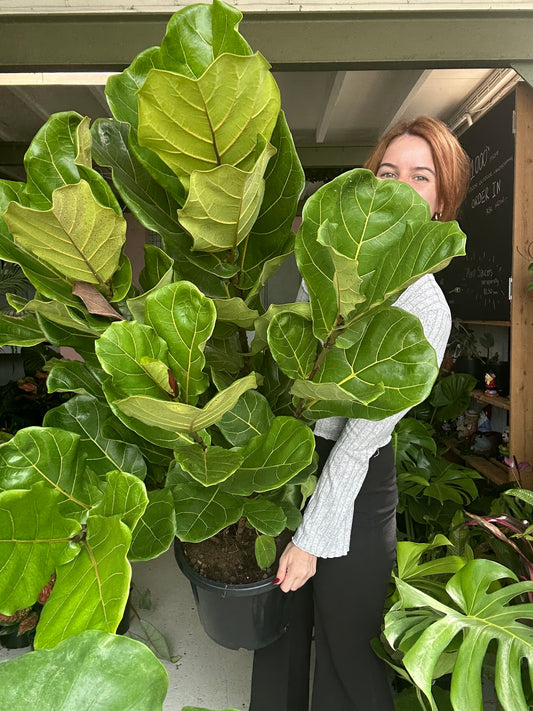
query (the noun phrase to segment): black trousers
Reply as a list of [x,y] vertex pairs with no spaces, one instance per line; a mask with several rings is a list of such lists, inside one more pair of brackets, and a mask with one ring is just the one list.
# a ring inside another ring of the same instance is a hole
[[[310,649],[314,622],[316,659],[310,711],[393,711],[392,695],[384,666],[371,648],[370,641],[380,633],[385,596],[396,554],[396,520],[397,488],[392,447],[388,445],[371,458],[368,474],[355,503],[350,549],[348,555],[338,558],[318,559],[316,576],[294,594],[293,611],[289,628],[280,640],[254,653],[250,711],[309,711]],[[334,443],[317,437],[317,446],[322,466]]]

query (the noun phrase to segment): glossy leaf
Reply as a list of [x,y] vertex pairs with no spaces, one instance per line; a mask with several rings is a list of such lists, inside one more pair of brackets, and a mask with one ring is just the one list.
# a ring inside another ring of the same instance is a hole
[[104,436],[103,431],[104,422],[111,414],[109,408],[100,401],[90,395],[79,395],[46,413],[43,423],[46,426],[59,428],[80,435],[78,447],[79,454],[86,454],[86,465],[98,475],[103,477],[108,472],[115,470],[143,479],[146,475],[146,464],[137,447],[128,442],[111,439]]
[[120,516],[104,517],[91,512],[87,521],[87,534],[79,553],[72,561],[57,568],[55,585],[41,615],[34,643],[36,649],[53,647],[64,639],[88,629],[98,629],[113,633],[121,620],[129,593],[131,569],[126,557],[131,541],[131,532],[127,525],[121,521]]
[[46,340],[34,315],[30,314],[22,316],[10,316],[6,314],[0,313],[0,346],[10,345],[27,346],[33,346]]
[[[530,669],[533,656],[533,632],[526,620],[533,620],[533,605],[529,603],[508,604],[526,592],[533,590],[533,584],[529,581],[500,587],[493,585],[498,581],[506,579],[517,580],[513,572],[496,562],[484,559],[476,559],[468,563],[456,573],[446,585],[449,601],[446,605],[401,580],[396,580],[403,608],[424,608],[430,611],[433,621],[410,647],[402,661],[413,680],[422,690],[430,702],[432,709],[436,710],[431,688],[434,669],[441,655],[456,636],[461,633],[457,658],[452,675],[450,698],[455,711],[482,711],[481,668],[490,643],[496,644],[495,686],[498,699],[505,711],[526,711],[528,706],[524,694],[521,675],[521,660],[525,659]],[[400,608],[399,602],[387,616],[385,635],[394,646],[401,645],[401,640],[388,634],[387,623],[392,621]]]
[[[296,244],[296,258],[309,292],[315,335],[324,341],[342,324],[348,324],[372,308],[380,305],[415,281],[424,273],[437,271],[445,266],[453,256],[464,253],[464,236],[455,223],[439,223],[431,221],[427,204],[411,187],[402,182],[378,180],[370,171],[356,169],[338,177],[313,194],[304,207],[302,225],[298,233]],[[352,309],[339,291],[332,253],[351,259],[354,271],[362,281]],[[327,220],[329,224],[327,231],[321,228]]]
[[247,445],[251,438],[257,435],[266,433],[271,426],[274,416],[265,397],[254,390],[249,390],[242,395],[233,408],[224,414],[218,424],[219,429],[225,437],[232,445],[240,447]]
[[436,419],[440,422],[448,419],[452,419],[463,413],[469,407],[470,399],[470,393],[474,388],[477,381],[473,376],[461,373],[453,373],[448,376],[438,381],[433,388],[429,401],[432,406],[437,409],[435,415]]
[[268,342],[272,354],[282,371],[291,378],[304,380],[309,377],[314,365],[319,344],[313,333],[311,322],[294,313],[282,312],[273,317],[268,328]]
[[154,151],[175,172],[187,188],[191,172],[209,170],[225,163],[248,171],[255,162],[255,152],[258,134],[268,141],[275,126],[280,108],[279,90],[269,70],[269,65],[261,55],[243,56],[224,54],[215,59],[200,78],[193,79],[166,71],[154,69],[150,71],[139,93],[139,143]]
[[245,171],[230,165],[220,165],[210,170],[193,172],[190,177],[190,187],[186,203],[178,213],[180,224],[193,236],[193,249],[209,253],[235,249],[248,235],[257,217],[263,199],[265,187],[263,177],[268,163],[275,150],[270,144],[266,144],[250,171]]
[[263,201],[257,218],[250,234],[241,250],[240,264],[241,268],[241,286],[246,289],[258,282],[262,286],[285,258],[293,249],[292,223],[296,214],[299,199],[305,184],[304,172],[297,154],[292,136],[286,121],[284,113],[280,111],[270,142],[276,148],[276,153],[270,160],[265,175],[265,188]]
[[139,282],[144,290],[148,291],[161,283],[173,266],[173,261],[161,248],[149,244],[145,244],[144,249],[144,266],[139,276]]
[[276,554],[276,548],[274,539],[270,536],[266,535],[260,535],[256,538],[255,545],[255,555],[259,567],[263,569],[269,567],[274,562]]
[[227,299],[214,299],[218,321],[233,323],[240,327],[247,328],[251,328],[259,314],[256,309],[250,309],[242,299],[235,297]]
[[148,502],[148,498],[144,484],[135,476],[120,471],[111,471],[106,475],[107,483],[103,497],[91,511],[104,517],[119,516],[128,527],[133,530],[146,508]]
[[213,302],[202,294],[196,286],[187,282],[177,282],[160,288],[146,299],[146,321],[168,346],[168,362],[179,387],[179,398],[181,402],[195,404],[198,395],[206,390],[208,383],[207,375],[202,372],[205,364],[204,350],[206,342],[212,334],[216,319],[216,312]]
[[243,453],[243,462],[233,476],[221,485],[224,491],[243,496],[278,488],[311,463],[315,444],[312,431],[300,421],[290,417],[276,417],[268,431],[250,440]]
[[[285,528],[287,524],[287,518],[281,506],[279,506],[265,497],[260,496],[252,499],[245,499],[243,513],[254,528],[269,537],[274,537],[280,534]],[[266,567],[272,563],[268,563],[259,567]]]
[[176,527],[173,496],[169,488],[152,490],[148,492],[148,503],[144,512],[133,530],[131,546],[128,555],[130,561],[150,560],[160,555],[168,549],[173,542],[176,534]]
[[189,445],[181,444],[176,447],[175,456],[182,469],[188,473],[197,481],[205,486],[211,486],[222,482],[234,473],[242,462],[242,456],[239,452],[216,446],[203,447],[199,444],[194,443]]
[[[155,231],[166,238],[178,240],[184,245],[189,244],[190,240],[179,223],[176,211],[183,205],[185,198],[182,188],[174,175],[170,180],[173,189],[171,193],[154,178],[152,174],[130,149],[130,125],[108,119],[97,119],[92,128],[94,145],[93,149],[95,158],[98,163],[111,169],[113,182],[132,213],[145,228]],[[153,159],[159,160],[151,151],[147,151]],[[131,97],[136,102],[136,95]]]
[[81,281],[102,285],[109,281],[118,267],[120,252],[125,240],[126,221],[111,209],[98,204],[95,200],[89,186],[84,180],[79,183],[58,188],[53,194],[53,207],[46,211],[35,210],[12,203],[3,216],[16,241],[54,268],[64,274],[70,282]]
[[398,471],[403,471],[416,462],[421,448],[435,454],[436,452],[436,442],[432,435],[432,430],[431,426],[412,417],[404,417],[396,426],[392,434],[392,443],[395,455],[395,463]]
[[239,496],[234,496],[220,490],[220,486],[207,488],[195,482],[179,484],[172,487],[176,517],[176,534],[179,539],[186,542],[199,542],[214,535],[224,528],[238,521],[242,514],[243,506],[243,499]]
[[111,376],[115,385],[129,393],[139,393],[153,398],[168,399],[168,395],[162,391],[142,363],[143,358],[160,360],[165,361],[167,356],[167,345],[149,326],[133,322],[113,323],[96,343],[96,353],[103,369]]
[[248,390],[256,387],[257,383],[256,375],[252,373],[236,381],[230,386],[216,395],[202,408],[175,402],[164,401],[142,396],[132,396],[115,402],[116,406],[129,417],[134,417],[149,425],[154,425],[162,429],[191,433],[199,431],[217,423],[225,413],[231,410],[242,394]]
[[6,491],[0,493],[0,612],[9,615],[36,602],[39,593],[50,578],[56,567],[76,556],[77,546],[71,543],[71,539],[80,531],[81,526],[77,521],[63,517],[59,512],[57,504],[60,495],[43,483],[37,483],[30,489]]
[[106,375],[104,371],[96,367],[90,367],[84,362],[76,360],[60,359],[53,359],[47,362],[48,373],[47,382],[47,388],[48,392],[73,392],[103,399],[102,380]]
[[168,676],[163,666],[144,644],[123,636],[117,636],[94,630],[90,630],[64,641],[52,650],[41,650],[28,653],[0,664],[0,681],[3,704],[12,711],[23,711],[29,708],[37,708],[41,711],[72,711],[85,708],[103,711],[162,711],[168,685]]
[[426,340],[419,319],[395,306],[371,311],[351,328],[351,339],[356,345],[344,350],[337,348],[329,350],[323,366],[314,380],[318,383],[342,383],[342,388],[356,397],[361,388],[364,394],[370,384],[384,386],[384,392],[367,405],[343,401],[312,404],[309,409],[313,416],[339,415],[377,420],[410,407],[424,399],[429,393],[437,373],[436,353]]
[[54,428],[28,427],[18,431],[10,441],[0,446],[0,488],[4,490],[26,489],[38,482],[44,482],[57,491],[62,501],[84,509],[89,508],[90,502],[86,489],[83,459],[79,452],[79,434]]

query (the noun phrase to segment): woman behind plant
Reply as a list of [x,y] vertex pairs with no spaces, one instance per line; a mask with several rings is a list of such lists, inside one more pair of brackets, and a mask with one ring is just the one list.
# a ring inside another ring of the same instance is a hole
[[[393,700],[384,667],[371,650],[370,640],[379,635],[386,591],[395,557],[397,488],[392,447],[390,441],[393,427],[405,415],[405,411],[377,422],[359,419],[331,418],[320,420],[315,427],[316,446],[320,457],[321,474],[317,488],[306,509],[302,523],[281,557],[276,581],[284,592],[297,591],[294,614],[288,631],[281,640],[255,654],[250,711],[308,711],[309,654],[314,616],[316,655],[311,711],[393,711]],[[398,180],[409,184],[428,202],[433,220],[450,220],[455,217],[467,190],[470,172],[470,161],[455,137],[441,121],[424,116],[395,125],[380,141],[365,164],[378,178]],[[443,357],[451,326],[450,311],[443,294],[432,275],[425,275],[405,290],[394,304],[420,318],[427,339],[435,349],[439,363]],[[304,284],[300,296],[307,298]]]

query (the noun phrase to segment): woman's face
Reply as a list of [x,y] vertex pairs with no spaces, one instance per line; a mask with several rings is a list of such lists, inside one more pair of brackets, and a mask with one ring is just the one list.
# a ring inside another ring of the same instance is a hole
[[413,187],[429,204],[432,218],[436,213],[443,212],[437,193],[436,171],[430,146],[426,140],[418,136],[405,134],[393,139],[386,150],[376,174],[379,179],[395,179],[407,183]]

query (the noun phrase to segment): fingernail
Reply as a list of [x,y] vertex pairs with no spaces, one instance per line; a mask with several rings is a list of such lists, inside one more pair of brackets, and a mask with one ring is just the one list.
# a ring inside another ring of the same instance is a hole
[[273,585],[279,585],[281,581],[280,580],[279,578],[275,578],[273,582]]

